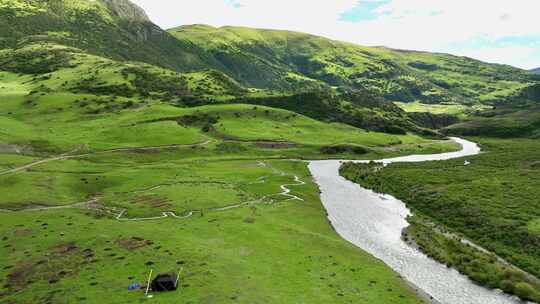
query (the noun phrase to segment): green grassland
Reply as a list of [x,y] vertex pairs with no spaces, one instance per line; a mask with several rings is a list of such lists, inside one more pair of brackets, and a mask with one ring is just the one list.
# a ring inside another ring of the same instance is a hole
[[[1,102],[3,115],[0,119],[0,137],[5,145],[4,150],[23,151],[36,155],[43,154],[108,150],[116,148],[195,144],[211,140],[233,140],[246,142],[267,141],[280,141],[292,143],[290,148],[308,148],[313,150],[311,154],[315,159],[321,146],[339,144],[351,144],[362,145],[369,149],[385,146],[421,143],[426,141],[418,136],[407,134],[402,128],[399,135],[370,132],[339,123],[322,122],[293,112],[266,107],[237,104],[229,105],[223,102],[250,101],[255,99],[237,99],[238,94],[252,94],[222,74],[215,71],[181,74],[145,64],[119,62],[83,53],[79,50],[51,43],[29,44],[17,49],[7,49],[0,52],[0,59],[9,64],[1,67],[5,71],[0,72]],[[323,111],[317,109],[306,113],[312,117],[334,121],[341,118],[320,116]],[[365,105],[351,108],[357,112],[377,113]],[[395,117],[377,118],[378,125],[387,120],[404,119],[398,111]],[[304,97],[307,106],[311,100],[323,100],[317,95]],[[307,109],[302,100],[297,98],[301,109]],[[376,125],[368,125],[364,119],[361,124],[376,129]],[[386,105],[382,104],[376,111],[383,111]],[[217,104],[214,106],[195,106],[199,104]],[[305,155],[305,149],[295,155]],[[24,58],[31,59],[30,65]],[[351,102],[360,103],[355,98]]]
[[[430,162],[415,164],[392,164],[382,170],[377,171],[367,170],[359,165],[348,165],[341,170],[344,176],[376,191],[391,194],[404,201],[415,212],[447,230],[463,236],[537,277],[540,275],[540,237],[536,228],[540,215],[538,207],[539,174],[538,156],[539,142],[533,139],[498,139],[472,138],[480,143],[484,151],[481,155],[466,158],[472,163],[468,166],[464,166],[464,158],[441,162]],[[458,254],[462,255],[458,266],[467,274],[484,284],[493,286],[491,282],[505,280],[504,269],[493,270],[488,263],[489,259],[477,259],[471,254],[465,254],[449,245],[451,254],[456,258]],[[507,284],[504,289],[512,292],[519,293],[515,288]],[[533,295],[539,292],[537,286]],[[432,253],[429,246],[424,246]]]
[[[109,303],[123,303],[142,300],[142,291],[128,292],[127,285],[133,282],[144,282],[150,269],[161,272],[184,268],[180,292],[158,295],[153,301],[160,303],[181,300],[187,303],[239,302],[244,303],[272,302],[323,303],[420,303],[411,289],[381,262],[357,249],[337,236],[325,218],[325,212],[319,200],[317,188],[311,179],[305,163],[292,161],[186,161],[180,151],[165,153],[145,153],[93,156],[83,159],[48,163],[26,172],[0,177],[3,187],[15,189],[9,197],[2,196],[2,208],[30,208],[55,202],[66,206],[99,195],[98,204],[77,208],[0,212],[1,253],[4,258],[0,264],[1,298],[9,303],[38,302],[69,303],[75,300],[84,303],[101,303],[105,297]],[[159,216],[162,210],[174,211],[183,216],[190,210],[201,211],[186,219],[167,218],[151,221],[117,221],[110,215],[125,207],[124,218]],[[288,186],[301,201],[278,195],[281,184],[295,184],[294,175],[305,181],[306,185]],[[251,205],[235,209],[216,211],[211,209],[251,201]],[[5,204],[13,198],[33,202],[30,206],[22,202]]]
[[405,103],[403,102],[395,102],[398,106],[407,112],[427,112],[435,114],[449,114],[464,118],[472,114],[483,111],[491,109],[492,107],[480,104],[471,106],[455,103],[426,104],[418,102]]

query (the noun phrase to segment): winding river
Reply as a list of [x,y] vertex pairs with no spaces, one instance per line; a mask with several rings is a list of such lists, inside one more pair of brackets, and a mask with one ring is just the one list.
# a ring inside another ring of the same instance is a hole
[[[389,195],[380,195],[347,180],[339,175],[339,171],[342,161],[335,160],[311,161],[309,167],[311,173],[321,190],[321,199],[328,213],[328,217],[335,229],[343,238],[380,259],[407,280],[434,298],[436,302],[443,304],[485,304],[522,303],[517,298],[508,296],[499,291],[489,290],[477,285],[461,274],[429,258],[418,250],[407,245],[401,238],[401,231],[409,225],[405,218],[411,213],[403,202]],[[397,162],[415,162],[439,160],[443,160],[479,154],[480,150],[477,144],[460,138],[451,138],[462,146],[462,151],[430,155],[415,155],[379,160],[386,164]]]

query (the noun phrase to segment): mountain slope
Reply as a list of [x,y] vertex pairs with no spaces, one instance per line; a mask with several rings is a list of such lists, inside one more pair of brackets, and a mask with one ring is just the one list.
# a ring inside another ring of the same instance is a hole
[[46,41],[51,41],[79,48],[95,54],[115,59],[141,61],[181,71],[195,70],[218,65],[200,49],[189,43],[179,41],[150,21],[143,10],[127,0],[104,0],[88,1],[66,0],[0,0],[0,48],[15,47],[25,42]]
[[537,69],[532,69],[531,72],[535,73],[540,74],[540,68],[535,68]]
[[203,25],[184,26],[166,31],[153,24],[142,10],[128,0],[101,0],[91,1],[69,0],[0,0],[0,48],[11,48],[38,41],[48,41],[78,48],[83,51],[117,60],[140,61],[183,72],[210,69],[222,71],[246,87],[292,91],[300,91],[325,89],[329,86],[338,87],[342,90],[358,90],[393,101],[430,103],[495,104],[511,102],[520,97],[522,90],[539,81],[534,75],[509,66],[489,64],[466,58],[442,54],[402,51],[376,47],[365,47],[301,33],[233,27],[216,28]]
[[442,54],[394,50],[380,47],[364,47],[307,34],[285,31],[232,27],[215,28],[207,25],[191,25],[170,29],[169,32],[181,41],[192,43],[212,54],[225,68],[225,72],[245,85],[263,88],[287,88],[292,79],[310,79],[333,86],[366,91],[394,101],[403,101],[408,102],[418,100],[425,103],[449,102],[471,104],[481,102],[491,104],[508,102],[520,94],[521,90],[538,81],[526,71],[503,65],[489,64],[468,58]]
[[[86,53],[82,50],[49,42],[38,42],[14,49],[0,50],[0,110],[3,116],[0,120],[0,151],[31,151],[39,153],[65,152],[80,146],[92,149],[111,148],[123,145],[136,146],[177,143],[184,138],[204,140],[209,135],[217,139],[245,141],[247,129],[264,141],[293,141],[293,147],[301,147],[307,139],[311,150],[318,151],[323,144],[358,143],[351,134],[358,134],[362,140],[369,138],[389,144],[400,144],[403,138],[410,138],[406,131],[431,132],[420,127],[401,110],[389,102],[372,97],[356,95],[340,95],[325,91],[300,94],[273,94],[269,92],[247,90],[232,79],[218,71],[213,70],[185,73],[180,73],[143,63],[116,61]],[[325,129],[330,136],[320,140],[317,129]],[[368,132],[359,128],[397,134],[393,135]],[[332,140],[326,141],[333,136],[346,141],[342,142]],[[235,133],[228,125],[237,126]],[[297,151],[288,147],[289,152]]]

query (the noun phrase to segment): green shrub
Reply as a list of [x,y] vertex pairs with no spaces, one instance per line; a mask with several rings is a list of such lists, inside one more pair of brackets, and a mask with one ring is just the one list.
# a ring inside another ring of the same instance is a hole
[[534,288],[529,284],[527,283],[521,282],[514,285],[514,293],[521,298],[527,300],[537,300],[539,299],[538,294]]

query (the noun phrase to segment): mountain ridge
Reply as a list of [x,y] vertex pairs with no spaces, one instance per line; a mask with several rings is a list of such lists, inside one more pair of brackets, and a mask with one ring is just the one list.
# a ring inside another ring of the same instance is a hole
[[178,26],[167,31],[180,40],[194,44],[208,52],[222,64],[226,69],[222,71],[247,86],[266,88],[282,89],[298,78],[309,79],[322,84],[349,89],[366,91],[393,101],[402,101],[409,102],[417,100],[426,103],[452,102],[457,103],[473,103],[482,102],[490,104],[505,103],[520,95],[521,90],[539,81],[526,71],[506,65],[485,63],[471,58],[446,54],[392,49],[384,47],[368,47],[329,39],[319,36],[289,31],[227,26],[219,27],[198,24]]
[[[440,55],[452,56],[476,61],[491,65],[503,66],[520,70],[527,71],[527,70],[519,67],[508,64],[500,63],[494,63],[468,56],[454,54],[449,52],[433,51],[426,51],[410,49],[389,47],[382,45],[374,45],[368,46],[353,42],[325,37],[326,36],[300,31],[260,27],[262,28],[237,25],[231,25],[215,26],[204,23],[194,23],[190,24],[184,24],[164,29],[167,31],[172,31],[182,29],[196,28],[213,30],[228,29],[241,29],[263,31],[283,32],[284,33],[299,34],[319,38],[338,43],[347,44],[360,47],[379,49],[385,49],[398,52]],[[540,68],[536,68],[528,70],[528,71],[540,70]]]

